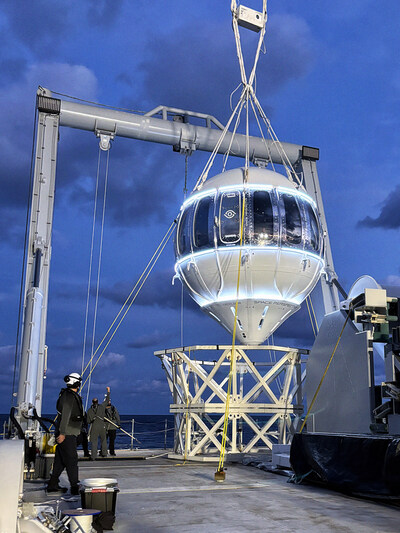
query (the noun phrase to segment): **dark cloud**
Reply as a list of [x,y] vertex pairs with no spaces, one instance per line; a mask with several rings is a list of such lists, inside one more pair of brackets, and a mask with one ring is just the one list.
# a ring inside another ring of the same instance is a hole
[[44,53],[47,58],[55,55],[68,39],[76,30],[78,21],[81,26],[86,23],[89,31],[92,26],[98,26],[104,28],[112,26],[120,14],[123,2],[122,0],[114,0],[110,2],[106,0],[91,0],[87,2],[69,3],[51,0],[41,0],[17,2],[10,0],[3,0],[1,6],[2,11],[8,22],[8,30],[14,38],[32,52],[38,55]]
[[89,23],[93,23],[99,26],[109,26],[114,23],[118,16],[120,12],[121,8],[123,4],[123,0],[114,0],[111,2],[108,0],[89,0],[88,5],[88,10],[87,14]]
[[126,73],[122,72],[116,77],[116,81],[126,85],[131,88],[132,86],[133,88],[134,84],[131,76],[130,76]]
[[69,5],[60,2],[56,3],[49,0],[36,0],[33,2],[16,2],[12,0],[3,0],[2,5],[2,10],[8,20],[9,28],[17,39],[34,52],[39,52],[46,49],[47,55],[51,54],[59,45],[67,34],[68,26],[73,20],[73,15],[72,10]]
[[[174,273],[172,269],[159,272],[152,273],[142,288],[134,304],[146,307],[158,306],[162,308],[179,310],[181,306],[181,284],[179,280],[175,280],[175,284],[172,286],[172,280]],[[118,282],[111,287],[102,289],[101,296],[106,299],[122,305],[130,293],[134,285],[134,282]],[[185,297],[184,305],[186,310],[198,309],[197,304],[189,297]]]
[[[163,104],[213,114],[222,120],[228,116],[229,108],[229,95],[240,82],[240,76],[234,41],[230,27],[224,23],[220,26],[209,24],[200,31],[193,31],[190,23],[174,31],[174,35],[156,35],[148,44],[149,54],[140,66],[144,77],[143,98],[151,105]],[[257,93],[260,99],[272,94],[289,80],[298,78],[307,72],[311,62],[312,40],[309,29],[303,20],[289,15],[277,15],[269,22],[266,42],[268,51],[266,55],[261,55],[257,72]],[[249,55],[248,68],[252,66],[255,42]]]
[[137,349],[138,348],[150,347],[154,348],[156,346],[161,344],[164,345],[165,341],[172,337],[167,331],[161,331],[157,329],[150,334],[145,334],[137,337],[135,341],[127,344],[128,347]]
[[358,222],[357,226],[360,227],[378,228],[395,229],[400,228],[400,184],[393,191],[392,190],[383,202],[379,216],[375,218],[368,216]]
[[[9,57],[7,58],[0,58],[0,70],[1,74],[0,79],[0,86],[7,86],[12,83],[20,79],[27,66],[27,62],[25,59],[16,57]],[[0,41],[0,47],[7,45]]]

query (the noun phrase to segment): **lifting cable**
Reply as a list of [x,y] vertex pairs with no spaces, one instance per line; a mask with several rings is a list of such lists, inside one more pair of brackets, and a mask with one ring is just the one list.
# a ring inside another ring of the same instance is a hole
[[[109,161],[109,157],[110,149],[107,150],[106,166],[104,187],[103,202],[102,217],[100,235],[99,252],[97,270],[96,292],[95,301],[93,321],[92,331],[92,335],[91,354],[92,355],[94,350],[96,329],[97,320],[98,304],[99,296],[100,280],[101,266],[103,245],[104,229],[105,214],[107,193],[108,177]],[[88,403],[90,391],[91,379],[91,371],[89,374],[89,380],[86,399],[85,410],[86,410]],[[98,150],[101,150],[100,145]],[[91,359],[92,362],[92,356]]]
[[94,202],[93,213],[92,227],[91,244],[89,266],[87,289],[86,305],[85,314],[84,332],[83,341],[82,357],[81,376],[84,370],[84,363],[86,352],[86,343],[87,333],[88,319],[89,309],[90,293],[91,281],[93,258],[94,241],[95,233],[95,226],[97,207],[99,176],[100,161],[101,151],[99,146],[98,160],[97,165],[97,171]]
[[352,310],[350,306],[345,320],[343,326],[336,343],[332,353],[329,359],[324,372],[315,393],[313,397],[307,412],[303,422],[299,431],[299,433],[302,433],[312,408],[315,402],[320,390],[327,373],[332,361],[335,354],[343,333],[344,331]]
[[[93,258],[96,227],[97,207],[99,192],[101,154],[102,150],[99,144],[96,180],[94,204],[93,211],[92,230],[88,279],[85,315],[84,334],[83,342],[81,375],[83,375],[84,363],[86,352],[87,332],[88,328],[89,308],[91,287],[93,263]],[[96,327],[97,321],[98,297],[99,293],[100,277],[102,252],[104,225],[106,200],[108,179],[109,157],[109,150],[107,150],[106,168],[104,184],[102,222],[101,224],[97,274],[96,294],[94,312],[92,331],[92,343],[91,354],[93,353]],[[85,411],[87,408],[89,398],[91,379],[89,382],[85,405]]]

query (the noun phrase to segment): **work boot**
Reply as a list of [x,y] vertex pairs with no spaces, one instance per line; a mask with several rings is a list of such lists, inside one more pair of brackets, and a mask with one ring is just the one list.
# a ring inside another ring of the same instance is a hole
[[54,493],[58,492],[59,493],[63,493],[67,492],[68,489],[59,485],[54,486],[50,485],[47,485],[46,489],[47,493]]

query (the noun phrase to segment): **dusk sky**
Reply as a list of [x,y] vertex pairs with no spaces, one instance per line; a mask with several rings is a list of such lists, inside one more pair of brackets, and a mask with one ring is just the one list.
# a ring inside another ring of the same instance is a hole
[[[163,105],[211,114],[224,123],[230,115],[230,97],[241,81],[231,23],[230,0],[111,1],[3,0],[0,5],[0,35],[1,241],[2,282],[0,288],[0,413],[10,410],[15,345],[36,94],[39,85],[65,95],[141,112]],[[257,74],[256,93],[280,140],[321,148],[318,169],[335,266],[341,285],[348,291],[357,278],[366,273],[391,290],[391,295],[400,295],[399,229],[400,225],[400,53],[400,3],[396,0],[336,0],[269,0],[265,53],[260,56]],[[110,152],[96,342],[100,341],[180,208],[183,198],[185,158],[167,146],[116,138]],[[60,128],[47,331],[48,365],[43,412],[53,412],[63,375],[81,368],[94,194],[99,142],[92,133]],[[187,294],[184,298],[183,333],[181,329],[181,284],[172,285],[174,259],[172,239],[93,374],[90,397],[101,394],[109,384],[113,402],[123,414],[167,413],[171,398],[160,362],[153,354],[156,349],[180,347],[182,335],[184,344],[229,344],[232,338],[219,325],[203,314]],[[275,344],[310,348],[314,336],[303,308],[277,331]],[[188,187],[191,191],[209,155],[198,152],[188,159]],[[242,30],[242,39],[247,51],[255,47],[257,35]],[[261,10],[262,0],[247,0],[244,5]],[[217,159],[210,176],[221,172],[221,159]],[[103,153],[100,180],[103,188],[105,157]],[[230,159],[230,167],[241,166],[244,161]],[[90,348],[93,310],[92,306],[88,335]]]

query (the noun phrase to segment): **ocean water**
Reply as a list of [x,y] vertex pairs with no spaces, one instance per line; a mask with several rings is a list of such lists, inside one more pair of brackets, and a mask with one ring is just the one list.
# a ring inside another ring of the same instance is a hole
[[[174,426],[173,415],[121,415],[121,428],[132,435],[132,419],[133,421],[133,435],[137,440],[133,439],[133,448],[172,448],[173,444],[173,430]],[[116,449],[127,449],[131,448],[132,440],[130,436],[118,429],[115,444]],[[0,414],[0,433],[3,433],[4,422],[8,420],[8,414]],[[43,415],[45,418],[54,419],[55,415]]]
[[[126,433],[118,429],[115,444],[116,449],[129,449],[132,447],[142,449],[159,449],[172,448],[174,440],[174,415],[121,415],[121,427]],[[244,444],[248,443],[254,436],[254,432],[246,423],[241,426],[239,422],[238,429],[242,428],[242,439]],[[261,428],[269,418],[269,415],[264,415],[254,416],[253,414],[252,418]],[[8,420],[8,415],[0,415],[0,433],[3,433],[3,422]],[[45,418],[54,419],[54,415],[43,415]],[[218,419],[219,415],[215,417],[209,416],[215,423]],[[217,434],[217,437],[220,441],[222,428]],[[131,440],[132,428],[135,439]],[[277,430],[276,424],[272,427]],[[260,440],[259,445],[263,445]]]

